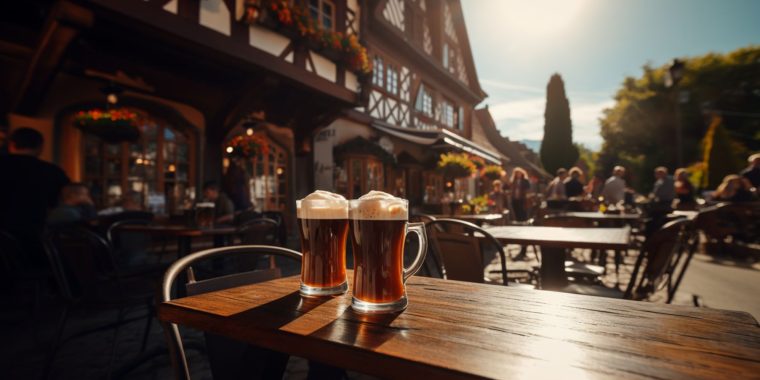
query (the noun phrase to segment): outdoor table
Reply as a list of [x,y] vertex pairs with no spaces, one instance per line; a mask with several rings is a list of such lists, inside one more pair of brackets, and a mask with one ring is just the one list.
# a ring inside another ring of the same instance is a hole
[[610,228],[582,228],[560,227],[526,226],[497,226],[484,229],[504,244],[537,245],[542,247],[541,264],[540,272],[542,288],[547,289],[554,289],[566,286],[567,280],[564,263],[565,257],[564,249],[581,248],[611,250],[627,250],[630,240],[630,227]]
[[439,215],[430,215],[438,219],[446,218],[451,219],[455,219],[470,222],[481,226],[485,223],[490,222],[499,222],[503,221],[503,214],[473,214],[451,215],[447,215],[441,214]]
[[642,219],[642,215],[637,213],[633,214],[627,214],[623,213],[619,214],[609,214],[597,212],[563,212],[555,215],[564,216],[585,219],[589,219],[600,222],[618,221],[622,222],[631,223],[636,222]]
[[675,210],[666,216],[669,218],[685,218],[689,220],[694,220],[698,214],[698,211],[692,210]]
[[237,229],[232,226],[216,226],[208,228],[189,227],[181,225],[126,225],[119,228],[125,231],[137,232],[156,235],[164,237],[172,237],[177,238],[178,246],[178,259],[191,253],[192,247],[192,238],[206,236],[228,236],[236,233]]
[[[530,290],[515,287],[471,283],[413,276],[407,283],[409,306],[405,312],[387,315],[362,315],[350,310],[351,293],[331,298],[303,298],[298,294],[299,278],[295,276],[178,299],[159,305],[158,314],[161,320],[232,338],[265,348],[384,378],[469,379],[633,378],[752,378],[760,374],[760,329],[756,320],[747,313]],[[348,271],[350,284],[353,271]]]

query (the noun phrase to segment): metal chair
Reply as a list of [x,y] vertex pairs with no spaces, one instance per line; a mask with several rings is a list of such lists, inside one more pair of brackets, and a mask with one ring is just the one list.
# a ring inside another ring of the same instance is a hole
[[[67,226],[51,230],[46,233],[43,243],[58,289],[66,302],[57,327],[55,337],[44,372],[47,378],[60,345],[66,342],[61,340],[72,309],[103,310],[118,310],[117,320],[113,323],[81,331],[67,338],[66,341],[95,332],[114,328],[114,336],[108,369],[109,375],[114,361],[118,341],[120,326],[126,323],[142,319],[146,320],[141,347],[141,351],[145,350],[153,316],[153,299],[156,283],[141,277],[124,277],[118,270],[112,254],[110,245],[97,234],[81,226]],[[146,306],[147,312],[144,316],[125,319],[127,308]]]
[[[691,258],[694,236],[690,221],[681,219],[669,222],[660,229],[652,234],[645,242],[636,262],[629,282],[624,292],[616,288],[609,288],[599,285],[591,285],[571,284],[561,290],[565,292],[614,298],[633,299],[640,300],[647,299],[660,290],[667,289],[667,302],[671,302],[677,290],[688,264],[688,260],[681,264],[682,257]],[[680,262],[681,272],[677,273]]]
[[502,284],[506,286],[509,282],[509,274],[519,273],[530,281],[534,279],[534,270],[512,270],[507,268],[507,256],[501,244],[491,234],[474,224],[460,220],[443,218],[425,223],[432,254],[426,260],[425,267],[431,267],[445,279],[482,283],[486,281],[484,274],[484,269],[494,256],[499,255],[501,268],[494,273],[500,273],[502,277]]
[[[257,256],[266,255],[277,256],[300,262],[302,257],[301,253],[286,248],[262,245],[245,245],[239,246],[209,249],[191,254],[176,261],[165,273],[161,290],[161,302],[171,301],[175,281],[182,272],[186,271],[188,280],[187,289],[188,294],[197,294],[274,279],[280,276],[279,270],[275,268],[266,269],[262,271],[252,271],[234,274],[202,281],[196,281],[192,266],[204,260],[234,255],[244,255]],[[177,324],[162,322],[174,369],[176,379],[190,379],[190,373],[181,336]],[[224,346],[225,341],[217,336],[211,337],[207,334],[207,346],[211,345],[209,352],[209,356],[213,373],[215,369],[235,373],[227,366],[234,365],[245,365],[251,363],[214,363],[221,359],[214,354],[214,347]],[[218,378],[216,372],[213,377]],[[265,352],[261,350],[257,353]]]

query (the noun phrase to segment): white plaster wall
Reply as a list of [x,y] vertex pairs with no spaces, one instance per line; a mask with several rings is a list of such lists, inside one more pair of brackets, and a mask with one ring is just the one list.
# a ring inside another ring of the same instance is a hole
[[229,36],[231,27],[231,21],[230,12],[223,0],[200,0],[200,8],[199,23],[208,28]]
[[[250,45],[264,51],[276,56],[279,56],[282,52],[290,43],[290,39],[282,35],[263,27],[256,25],[252,25],[249,29],[249,41]],[[290,62],[292,62],[292,54],[290,54]]]
[[309,51],[316,70],[316,74],[332,82],[336,82],[337,74],[337,67],[335,63],[323,56],[312,51]]
[[360,90],[360,88],[358,80],[355,74],[352,73],[347,71],[345,75],[345,87],[351,91],[358,93]]
[[336,119],[333,123],[319,131],[315,136],[313,145],[314,163],[314,175],[315,189],[334,191],[334,185],[333,180],[335,163],[333,155],[333,148],[358,136],[368,139],[372,137],[373,133],[370,127],[345,119]]
[[176,14],[178,13],[178,0],[172,0],[170,1],[164,5],[163,9],[171,13]]

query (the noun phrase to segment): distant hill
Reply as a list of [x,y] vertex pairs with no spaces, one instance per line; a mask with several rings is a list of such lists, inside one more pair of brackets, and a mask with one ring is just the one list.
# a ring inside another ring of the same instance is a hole
[[524,144],[531,150],[536,153],[539,153],[542,141],[540,140],[534,140],[524,139],[519,141]]

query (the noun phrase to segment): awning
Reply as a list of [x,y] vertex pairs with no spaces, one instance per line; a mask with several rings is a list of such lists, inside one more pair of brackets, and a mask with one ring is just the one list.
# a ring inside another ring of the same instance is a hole
[[502,163],[498,153],[485,148],[457,134],[444,129],[435,129],[425,130],[396,127],[386,123],[377,121],[371,123],[372,127],[384,133],[419,145],[430,146],[434,148],[453,148],[478,156],[491,163],[499,165]]

